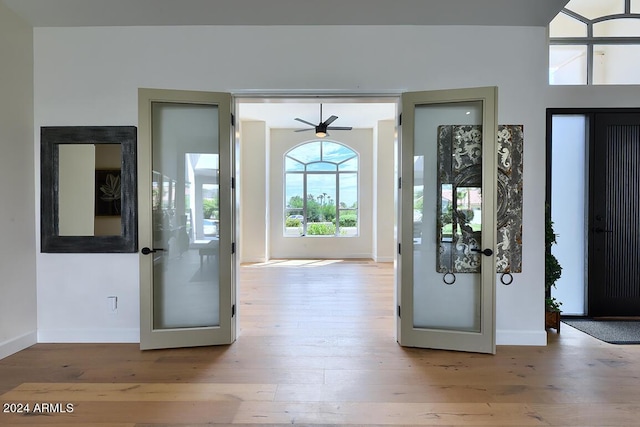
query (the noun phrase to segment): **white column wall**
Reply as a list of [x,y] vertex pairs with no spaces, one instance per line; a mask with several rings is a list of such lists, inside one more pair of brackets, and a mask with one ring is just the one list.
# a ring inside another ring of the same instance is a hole
[[267,133],[266,123],[262,121],[242,121],[240,125],[241,138],[240,145],[241,166],[240,195],[241,201],[240,210],[241,226],[239,231],[240,235],[240,262],[263,262],[267,260],[267,234],[268,228],[265,221],[265,217],[267,210],[267,201],[268,187],[266,155],[267,149],[266,143]]
[[396,123],[392,120],[379,121],[376,130],[375,168],[374,179],[375,184],[374,203],[375,218],[374,223],[375,230],[374,251],[374,260],[381,262],[393,262],[396,253],[394,224],[395,218],[395,197],[396,185],[394,165],[390,160],[394,159]]
[[36,270],[35,237],[34,162],[39,162],[39,148],[34,154],[33,135],[33,30],[0,1],[0,223],[0,299],[0,359],[36,343]]
[[[137,125],[137,87],[241,92],[248,89],[285,92],[398,93],[408,91],[497,85],[499,89],[499,123],[523,124],[525,129],[524,170],[523,273],[514,275],[514,283],[508,287],[499,285],[497,291],[497,339],[499,344],[545,344],[543,259],[544,181],[540,179],[544,166],[544,121],[547,51],[545,28],[526,27],[427,26],[261,26],[179,27],[64,28],[38,28],[34,29],[35,83],[35,148],[39,147],[38,128],[49,125]],[[38,254],[38,329],[42,338],[52,341],[134,341],[138,339],[138,255]],[[316,52],[308,49],[322,39],[324,45],[338,46],[325,61],[317,61]],[[107,295],[119,295],[119,315],[108,314]],[[96,274],[105,265],[117,266],[107,274]]]

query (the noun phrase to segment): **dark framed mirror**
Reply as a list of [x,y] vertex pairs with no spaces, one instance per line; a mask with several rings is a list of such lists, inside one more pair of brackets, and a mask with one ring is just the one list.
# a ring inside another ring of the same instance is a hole
[[137,253],[137,162],[136,153],[137,131],[135,126],[65,126],[65,127],[41,127],[41,252],[60,253]]

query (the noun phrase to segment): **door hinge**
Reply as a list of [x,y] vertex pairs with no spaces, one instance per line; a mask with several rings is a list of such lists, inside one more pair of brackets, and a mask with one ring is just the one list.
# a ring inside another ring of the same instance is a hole
[[398,125],[401,126],[402,124],[402,113],[400,113],[399,116],[398,121]]
[[398,189],[402,189],[402,179],[400,176],[398,179]]
[[231,189],[235,189],[235,177],[231,177]]
[[398,317],[401,318],[401,307],[399,304],[397,308]]
[[231,126],[234,127],[235,127],[235,117],[233,113],[231,113]]
[[235,317],[236,311],[236,305],[234,304],[233,303],[231,313],[231,317]]
[[236,249],[236,245],[234,241],[231,246],[231,253],[234,254],[235,254]]
[[399,242],[398,247],[398,253],[400,256],[401,252],[401,245]]

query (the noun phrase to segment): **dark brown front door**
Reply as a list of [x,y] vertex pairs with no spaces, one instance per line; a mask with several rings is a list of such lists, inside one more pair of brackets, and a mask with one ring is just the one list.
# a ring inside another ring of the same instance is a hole
[[595,113],[593,122],[590,152],[591,157],[590,164],[589,252],[588,272],[589,276],[588,309],[590,316],[640,316],[640,113]]

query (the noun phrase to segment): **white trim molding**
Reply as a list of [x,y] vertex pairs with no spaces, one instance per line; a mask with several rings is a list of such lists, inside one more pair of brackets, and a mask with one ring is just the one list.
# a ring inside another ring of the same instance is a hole
[[20,336],[0,343],[0,360],[27,348],[37,343],[37,331],[32,331]]
[[129,329],[51,329],[38,331],[38,343],[140,343],[140,332],[139,328],[131,328]]
[[547,346],[547,335],[545,330],[536,331],[530,330],[531,331],[513,330],[496,330],[496,344],[499,345],[533,346]]

